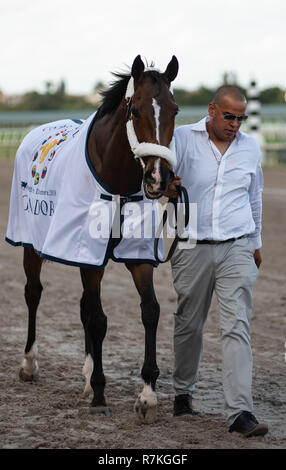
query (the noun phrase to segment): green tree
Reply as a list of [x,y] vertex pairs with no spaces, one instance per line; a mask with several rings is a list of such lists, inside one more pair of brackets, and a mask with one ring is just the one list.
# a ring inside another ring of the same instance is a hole
[[208,104],[211,100],[214,94],[214,90],[201,85],[197,90],[189,91],[179,88],[174,88],[174,96],[176,101],[179,106],[197,106],[204,105]]
[[273,87],[262,90],[260,94],[261,102],[265,104],[285,104],[285,90],[282,89],[278,87]]
[[191,93],[186,90],[181,88],[174,88],[174,96],[176,101],[179,106],[186,106],[191,105],[190,100],[189,94]]
[[52,81],[48,80],[45,82],[46,92],[47,94],[51,94],[52,93],[53,83]]
[[21,105],[19,105],[18,109],[29,110],[37,110],[41,109],[42,103],[42,95],[36,91],[30,91],[32,92],[28,92],[23,95],[23,99]]
[[64,98],[66,94],[66,87],[65,82],[62,78],[59,83],[56,89],[55,94],[59,97]]

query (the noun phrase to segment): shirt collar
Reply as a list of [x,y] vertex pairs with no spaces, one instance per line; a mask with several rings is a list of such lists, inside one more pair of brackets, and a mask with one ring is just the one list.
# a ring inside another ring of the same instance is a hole
[[209,118],[209,116],[207,116],[205,117],[196,123],[192,124],[191,125],[191,129],[197,131],[203,131],[207,132],[206,123]]
[[[205,132],[207,133],[206,123],[208,122],[209,118],[209,116],[207,116],[205,117],[196,123],[192,124],[191,125],[191,129],[195,131]],[[236,134],[235,139],[239,140],[241,136],[241,134],[240,129]]]

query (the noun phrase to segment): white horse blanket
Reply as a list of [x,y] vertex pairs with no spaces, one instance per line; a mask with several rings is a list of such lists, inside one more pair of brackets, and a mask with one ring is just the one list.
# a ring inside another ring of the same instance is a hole
[[[60,120],[43,125],[33,130],[25,137],[18,150],[16,155],[11,194],[9,219],[6,237],[6,241],[15,246],[19,245],[33,247],[41,257],[76,266],[98,268],[105,266],[111,257],[114,261],[139,263],[147,262],[157,266],[154,256],[154,237],[158,223],[157,201],[151,201],[145,197],[143,190],[124,199],[120,198],[109,188],[100,181],[91,164],[87,150],[87,139],[95,114],[94,112],[86,121]],[[159,256],[163,257],[163,246],[161,242]]]

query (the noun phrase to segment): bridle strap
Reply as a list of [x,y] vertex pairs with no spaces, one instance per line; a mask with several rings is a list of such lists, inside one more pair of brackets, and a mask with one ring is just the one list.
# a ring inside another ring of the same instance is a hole
[[142,157],[152,156],[165,159],[173,168],[176,166],[176,158],[175,143],[174,136],[168,147],[148,142],[139,142],[134,128],[133,121],[131,115],[132,99],[134,92],[134,81],[132,76],[128,83],[125,96],[127,106],[126,115],[126,126],[127,136],[129,143],[131,149],[134,155],[134,158],[139,160],[143,169],[145,168],[145,164]]
[[[132,149],[129,137],[128,136],[128,129],[127,125],[130,120],[132,123],[131,113],[132,99],[128,97],[127,98],[128,92],[128,88],[127,86],[126,97],[127,101],[126,120],[126,127],[128,140],[132,151],[133,151]],[[140,163],[143,170],[144,171],[146,165],[141,157],[135,157],[135,156],[134,152],[133,152],[134,156]],[[134,90],[133,91],[134,93]]]

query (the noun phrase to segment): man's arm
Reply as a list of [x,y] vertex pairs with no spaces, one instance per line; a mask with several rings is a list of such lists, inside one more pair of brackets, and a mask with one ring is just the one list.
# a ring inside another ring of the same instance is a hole
[[186,126],[182,126],[175,129],[174,134],[175,141],[176,155],[177,163],[175,168],[173,169],[176,175],[173,181],[169,185],[165,192],[164,191],[164,196],[170,198],[178,198],[178,193],[175,186],[181,186],[182,182],[182,178],[176,174],[182,174],[182,166],[188,142],[188,134],[185,130]]
[[254,253],[254,258],[257,268],[259,268],[262,262],[261,247],[262,243],[261,238],[262,214],[262,202],[263,180],[263,175],[261,166],[260,162],[258,163],[255,175],[253,175],[249,192],[249,197],[252,213],[256,228],[254,233],[249,236],[253,241],[255,250]]

